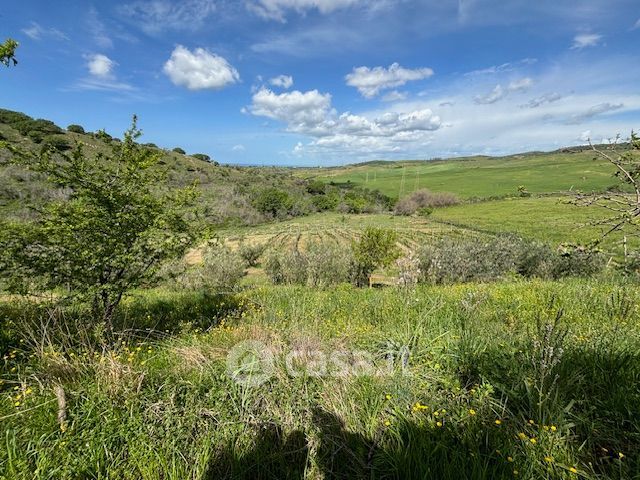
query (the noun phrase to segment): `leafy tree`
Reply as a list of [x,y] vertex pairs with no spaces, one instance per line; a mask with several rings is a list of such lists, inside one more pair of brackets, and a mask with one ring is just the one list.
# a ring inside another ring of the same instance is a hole
[[66,139],[62,136],[58,136],[52,135],[54,136],[48,136],[43,139],[43,147],[47,149],[52,149],[62,151],[70,150],[72,147]]
[[19,44],[15,40],[8,38],[4,43],[0,44],[0,62],[6,66],[17,65],[18,61],[15,57],[15,52]]
[[352,275],[354,283],[358,286],[365,286],[371,274],[376,268],[388,266],[400,256],[400,252],[396,244],[397,239],[397,235],[395,231],[379,228],[371,227],[367,227],[358,241],[352,243],[352,250],[354,259],[354,263],[352,267]]
[[80,134],[84,134],[85,132],[84,128],[80,125],[74,124],[72,124],[67,127],[67,131]]
[[195,240],[196,230],[185,217],[186,210],[195,200],[195,192],[192,188],[170,193],[159,193],[156,186],[161,184],[161,174],[155,166],[160,156],[135,142],[141,134],[134,115],[133,123],[121,143],[114,143],[110,154],[99,153],[94,157],[87,157],[79,144],[69,155],[47,147],[38,155],[13,149],[14,160],[44,174],[58,187],[70,192],[68,200],[51,203],[44,208],[35,222],[21,225],[4,224],[0,233],[0,274],[8,278],[14,290],[23,292],[56,289],[66,292],[65,297],[90,302],[95,316],[111,329],[113,316],[124,295],[137,286],[151,284],[157,280],[158,267],[165,261],[182,256]]
[[209,162],[211,159],[209,155],[198,153],[194,154],[191,156],[193,157],[200,160]]
[[184,155],[186,154],[186,151],[183,149],[179,147],[177,147],[173,149],[173,152],[178,153]]
[[313,195],[320,195],[325,194],[326,190],[326,186],[325,183],[320,180],[314,180],[310,182],[309,182],[307,186],[307,192]]
[[271,187],[261,191],[255,199],[254,204],[255,208],[262,213],[276,217],[280,215],[288,213],[293,206],[293,201],[287,192],[275,187]]

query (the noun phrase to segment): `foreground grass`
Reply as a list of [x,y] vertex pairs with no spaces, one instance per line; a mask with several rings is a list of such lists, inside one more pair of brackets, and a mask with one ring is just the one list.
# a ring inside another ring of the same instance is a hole
[[[617,283],[573,280],[563,282],[517,281],[483,285],[376,290],[359,290],[346,286],[327,291],[289,287],[254,289],[235,297],[225,319],[206,331],[185,323],[181,334],[163,339],[131,335],[111,348],[14,348],[4,357],[0,404],[2,439],[0,450],[0,478],[58,478],[171,479],[258,478],[633,478],[640,469],[640,381],[638,288]],[[244,340],[259,341],[276,360],[270,378],[258,387],[241,386],[230,377],[225,360],[230,349]],[[62,421],[54,390],[58,385],[65,393],[66,407]],[[146,306],[172,298],[160,291],[140,300]],[[293,375],[284,359],[291,351],[296,352]],[[322,375],[315,375],[319,365],[328,365]]]

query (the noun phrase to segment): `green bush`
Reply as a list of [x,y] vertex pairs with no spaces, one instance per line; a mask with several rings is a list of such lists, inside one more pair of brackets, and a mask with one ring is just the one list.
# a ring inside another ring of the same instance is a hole
[[186,154],[186,151],[183,149],[179,147],[177,147],[172,150],[173,152],[178,153],[184,155]]
[[246,262],[247,266],[252,267],[256,266],[260,257],[264,252],[266,248],[266,244],[253,244],[253,245],[242,242],[238,250],[238,253],[242,259]]
[[351,249],[353,254],[353,260],[351,272],[352,280],[356,286],[364,286],[368,284],[369,277],[376,268],[388,266],[400,256],[400,252],[396,244],[397,240],[397,236],[396,231],[379,228],[367,227],[358,241],[352,243]]
[[67,131],[80,134],[84,134],[85,132],[84,128],[80,125],[74,124],[72,124],[67,127]]
[[245,269],[246,265],[244,260],[236,253],[231,251],[225,246],[217,244],[208,245],[203,254],[203,260],[202,264],[193,266],[188,269],[179,281],[183,287],[192,290],[204,290],[218,292],[226,292],[235,289],[240,281],[246,273]]
[[412,194],[399,200],[395,207],[395,213],[399,215],[411,215],[415,213],[420,209],[427,208],[435,208],[459,204],[459,199],[455,194],[447,192],[432,192],[426,189],[422,189],[412,193]]
[[601,271],[604,265],[603,258],[598,252],[583,247],[565,246],[555,250],[543,243],[526,241],[510,235],[506,235],[487,239],[446,239],[435,245],[424,247],[420,253],[420,267],[422,274],[421,280],[428,283],[441,284],[493,281],[511,274],[517,274],[528,278],[532,277],[556,279],[571,276],[591,276]]
[[191,154],[192,157],[202,161],[206,161],[207,162],[211,161],[211,159],[209,155],[203,154],[201,153]]
[[260,212],[266,215],[269,215],[275,218],[289,214],[294,205],[293,201],[287,192],[276,187],[272,187],[263,190],[258,194],[253,203],[256,209]]
[[43,139],[42,144],[44,148],[51,148],[58,151],[62,152],[68,150],[72,148],[71,144],[62,136],[48,136]]
[[308,273],[308,260],[300,251],[295,250],[286,254],[273,254],[267,257],[265,264],[265,271],[273,284],[281,284],[302,285],[306,284]]

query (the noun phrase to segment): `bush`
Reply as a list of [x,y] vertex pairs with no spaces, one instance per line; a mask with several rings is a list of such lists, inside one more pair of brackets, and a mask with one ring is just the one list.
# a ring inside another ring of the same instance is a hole
[[84,134],[85,132],[84,128],[81,126],[76,124],[72,124],[67,127],[67,131],[80,134]]
[[213,244],[208,246],[203,254],[203,261],[201,265],[191,267],[184,275],[182,279],[182,285],[190,289],[196,289],[213,290],[217,293],[234,289],[246,273],[245,270],[246,265],[244,260],[238,254],[231,251],[225,246],[217,244]]
[[349,251],[336,244],[321,242],[310,243],[305,253],[297,250],[269,255],[265,263],[265,271],[274,284],[289,284],[308,285],[322,287],[348,282],[350,278],[353,258]]
[[49,136],[44,138],[42,143],[44,148],[51,148],[58,151],[62,152],[71,149],[72,147],[68,141],[64,137],[60,136]]
[[183,149],[179,147],[177,147],[172,150],[173,152],[178,153],[184,155],[186,154],[186,151]]
[[603,258],[598,252],[581,247],[565,246],[555,252],[549,245],[538,242],[525,241],[517,237],[506,235],[482,241],[478,239],[447,239],[434,246],[426,246],[420,253],[421,280],[428,283],[443,284],[497,280],[509,274],[517,274],[528,278],[533,277],[558,279],[569,276],[588,276],[598,273],[603,267]]
[[257,244],[251,245],[243,242],[240,246],[238,252],[239,256],[244,260],[247,266],[252,267],[256,266],[260,257],[264,252],[266,248],[266,244]]
[[209,162],[211,159],[209,155],[203,154],[201,153],[191,154],[192,157],[197,159],[203,161]]
[[352,280],[356,286],[364,286],[368,284],[369,277],[376,268],[388,266],[400,256],[400,252],[396,244],[397,239],[397,235],[395,231],[371,227],[367,227],[358,241],[352,243],[353,261],[351,272]]
[[326,186],[323,181],[317,180],[312,180],[307,186],[307,192],[313,195],[322,195],[326,193]]
[[306,284],[307,276],[308,261],[303,254],[296,250],[287,254],[281,255],[277,254],[273,254],[268,257],[265,263],[265,271],[270,279],[275,284]]
[[422,189],[415,192],[410,195],[399,200],[395,208],[395,213],[399,215],[411,215],[420,209],[429,208],[435,208],[459,204],[459,199],[455,194],[448,192],[432,192],[426,189]]
[[338,194],[334,192],[323,195],[314,195],[311,200],[312,203],[317,210],[320,211],[334,210],[338,205],[340,201],[340,198]]
[[257,210],[262,213],[274,217],[282,216],[288,214],[292,208],[294,203],[287,192],[276,187],[272,187],[263,190],[258,194],[254,201],[254,205]]

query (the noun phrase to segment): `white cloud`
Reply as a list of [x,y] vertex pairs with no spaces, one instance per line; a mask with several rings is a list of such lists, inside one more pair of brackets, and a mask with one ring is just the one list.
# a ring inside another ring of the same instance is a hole
[[86,23],[86,27],[92,36],[96,44],[101,48],[113,48],[113,42],[104,24],[100,19],[97,10],[92,6],[89,10]]
[[[264,18],[284,21],[286,11],[291,10],[301,13],[314,9],[323,14],[331,13],[336,10],[346,8],[361,3],[367,3],[363,0],[258,0],[247,4],[249,8]],[[381,0],[373,0],[375,4]]]
[[45,28],[35,22],[31,22],[30,26],[23,29],[21,31],[30,38],[34,40],[39,40],[43,38],[47,37],[59,40],[68,40],[68,37],[64,33],[57,29],[53,28]]
[[602,35],[598,34],[579,34],[574,37],[573,42],[571,49],[581,49],[589,47],[594,47],[600,44],[600,40],[602,39]]
[[562,95],[555,93],[547,93],[532,99],[526,104],[521,107],[535,108],[548,103],[552,103],[561,99]]
[[237,144],[232,147],[232,151],[238,152],[242,152],[246,150],[245,146],[241,144]]
[[238,71],[229,64],[226,59],[202,48],[196,48],[193,52],[179,44],[173,51],[163,68],[164,72],[174,84],[185,87],[191,90],[212,89],[220,89],[230,84],[237,83],[240,79]]
[[286,89],[288,89],[292,87],[294,82],[292,76],[282,75],[278,76],[270,79],[269,82],[272,86],[280,87]]
[[531,78],[525,77],[520,79],[512,81],[505,87],[500,84],[496,85],[491,92],[483,95],[476,95],[474,98],[475,103],[480,104],[493,104],[503,99],[511,93],[518,92],[525,92],[532,86],[533,82]]
[[321,149],[340,150],[351,147],[354,151],[365,149],[380,152],[396,151],[406,142],[424,141],[431,133],[442,127],[441,119],[428,108],[418,109],[405,112],[386,112],[376,116],[372,115],[368,116],[354,114],[348,111],[339,115],[331,105],[331,95],[321,93],[316,90],[306,92],[294,91],[277,95],[264,87],[254,94],[252,104],[248,109],[253,115],[271,118],[286,123],[288,131],[309,136],[316,139],[304,149],[299,144],[293,152],[299,155],[303,150],[310,151]]
[[605,113],[621,109],[624,107],[624,103],[612,104],[608,102],[605,102],[594,105],[586,110],[577,113],[571,116],[567,123],[572,124],[579,124],[584,122],[595,116]]
[[389,92],[382,97],[382,100],[386,102],[393,102],[398,101],[405,100],[408,96],[406,92],[400,92],[396,90],[392,90],[394,91]]
[[322,94],[316,90],[305,92],[295,91],[277,94],[268,89],[263,87],[253,95],[252,104],[249,110],[253,115],[262,116],[285,122],[293,129],[299,129],[306,130],[322,122],[330,112],[331,106],[331,94]]
[[108,78],[112,76],[113,69],[117,63],[115,62],[105,55],[101,54],[94,54],[87,57],[88,61],[87,66],[90,74],[95,77]]
[[207,19],[216,9],[216,0],[183,0],[179,1],[161,0],[139,0],[121,6],[117,9],[121,14],[131,19],[133,23],[147,33],[153,35],[161,33],[168,29],[175,30],[196,30],[204,26]]
[[640,17],[636,22],[632,28],[632,29],[636,29],[640,28]]
[[433,75],[433,70],[429,68],[409,69],[403,68],[397,63],[393,63],[388,69],[380,66],[372,68],[364,66],[354,68],[352,72],[345,77],[347,85],[356,87],[361,94],[367,98],[372,98],[379,94],[381,90],[393,88],[401,86],[410,81],[422,80]]
[[585,143],[590,141],[592,133],[591,134],[591,130],[586,130],[582,132],[581,133],[579,139],[580,141],[585,142]]
[[471,76],[490,75],[497,74],[514,71],[523,66],[533,65],[538,62],[536,58],[524,58],[516,62],[508,62],[498,65],[496,65],[481,69],[471,71],[464,74],[466,76]]

